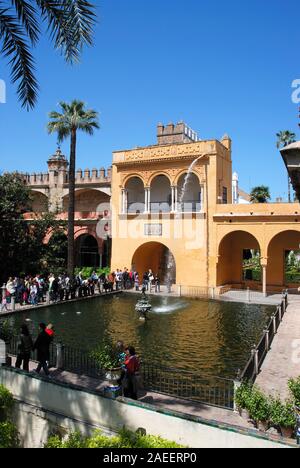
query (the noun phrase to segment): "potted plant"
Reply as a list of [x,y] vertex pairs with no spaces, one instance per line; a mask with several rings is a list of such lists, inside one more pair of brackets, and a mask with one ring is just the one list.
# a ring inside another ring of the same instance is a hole
[[296,378],[298,379],[290,379],[288,383],[288,386],[294,401],[296,406],[300,407],[300,377]]
[[116,346],[114,346],[109,338],[105,338],[102,344],[101,344],[91,352],[91,356],[95,361],[100,368],[105,371],[105,377],[108,382],[110,387],[116,387],[118,381],[121,377],[122,369],[120,359],[120,355],[119,351]]
[[235,402],[239,412],[240,416],[249,421],[250,417],[250,416],[248,408],[249,408],[249,403],[252,391],[252,385],[251,385],[247,382],[243,382],[239,388],[237,390],[235,394]]
[[289,400],[283,402],[278,398],[273,399],[271,407],[271,419],[272,425],[280,427],[281,432],[283,437],[287,438],[291,438],[294,432],[296,424],[296,417],[293,402]]
[[267,431],[269,427],[269,424],[271,416],[271,399],[264,395],[258,387],[254,386],[252,389],[251,395],[249,399],[249,403],[248,408],[250,414],[250,418],[254,421],[257,428],[262,431]]

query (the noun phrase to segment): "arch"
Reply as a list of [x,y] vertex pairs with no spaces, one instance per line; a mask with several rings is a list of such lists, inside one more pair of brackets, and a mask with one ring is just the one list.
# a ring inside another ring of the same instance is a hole
[[35,190],[31,190],[30,194],[32,202],[31,207],[33,212],[38,213],[40,213],[48,211],[48,207],[49,201],[48,197],[43,193]]
[[[230,285],[240,286],[251,280],[260,280],[260,255],[261,249],[258,239],[252,234],[243,230],[238,230],[227,234],[222,239],[219,244],[218,251],[217,276],[217,286]],[[248,259],[249,269],[246,267],[245,263]],[[253,257],[253,269],[250,261]]]
[[135,174],[131,174],[125,177],[123,181],[123,188],[126,188],[126,186],[130,180],[136,178],[140,179],[140,180],[143,184],[144,188],[145,186],[145,182],[141,175],[137,173],[133,173]]
[[150,176],[150,177],[148,181],[148,185],[151,186],[151,185],[154,180],[155,179],[160,176],[165,176],[169,181],[171,186],[172,182],[172,180],[168,172],[162,171],[158,171],[154,173]]
[[189,174],[189,178],[187,172],[183,172],[179,178],[177,182],[178,206],[178,210],[186,212],[197,212],[201,211],[202,201],[202,190],[199,179],[198,175],[193,172]]
[[[300,281],[300,262],[298,266],[298,253],[300,249],[300,232],[292,229],[287,229],[276,234],[270,241],[268,245],[267,283],[270,286],[291,287],[295,284],[299,286]],[[297,261],[294,268],[289,268],[289,255],[291,251],[296,252]],[[297,274],[295,270],[299,270],[299,274]]]
[[99,244],[95,236],[88,233],[79,233],[75,240],[75,262],[77,267],[91,267],[98,268],[100,265],[100,261]]
[[127,212],[132,214],[143,213],[145,210],[145,190],[144,183],[140,177],[133,176],[128,179],[125,185],[126,194],[126,198]]
[[[175,181],[174,181],[177,186],[178,184],[180,179],[188,173],[186,169],[182,170],[176,175]],[[198,179],[200,186],[201,184],[201,179],[199,173],[194,170],[193,169],[192,174],[194,174],[197,178]]]
[[[99,205],[104,204],[110,203],[110,196],[104,193],[94,189],[89,188],[87,189],[81,189],[75,191],[75,212],[86,213],[95,213],[99,211]],[[69,196],[68,194],[63,197],[63,210],[66,211],[68,210],[68,204]]]
[[142,244],[135,252],[132,259],[132,269],[139,273],[140,282],[142,281],[144,273],[151,269],[154,275],[158,274],[159,277],[162,284],[167,284],[169,277],[172,284],[176,284],[176,261],[174,256],[170,249],[164,244],[157,242],[147,242],[149,243]]
[[170,178],[163,174],[159,174],[154,178],[152,179],[150,187],[150,209],[151,213],[169,213],[172,208],[172,192]]

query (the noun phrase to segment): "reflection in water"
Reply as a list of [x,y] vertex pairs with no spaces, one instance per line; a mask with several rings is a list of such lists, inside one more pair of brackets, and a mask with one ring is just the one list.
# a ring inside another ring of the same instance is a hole
[[149,314],[146,323],[141,323],[135,311],[136,295],[124,294],[116,300],[111,296],[80,302],[80,315],[78,304],[68,303],[18,315],[13,318],[16,328],[25,320],[29,318],[33,321],[27,323],[35,336],[38,331],[38,325],[41,321],[54,324],[57,339],[62,341],[67,345],[80,349],[91,350],[102,340],[106,330],[111,335],[114,341],[122,340],[127,344],[135,346],[138,352],[145,360],[170,367],[188,370],[203,374],[212,374],[222,376],[234,377],[238,369],[244,367],[249,356],[252,345],[257,342],[268,319],[274,309],[273,307],[200,300],[192,300],[167,297],[151,297],[153,309]]

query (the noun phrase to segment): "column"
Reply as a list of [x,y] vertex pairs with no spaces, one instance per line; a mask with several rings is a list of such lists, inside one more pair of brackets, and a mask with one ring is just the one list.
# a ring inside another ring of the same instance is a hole
[[151,213],[151,191],[150,187],[148,188],[147,189],[148,193],[147,200],[147,213]]
[[121,201],[122,209],[122,214],[125,214],[125,189],[122,189],[122,203]]
[[173,186],[171,186],[171,213],[174,213],[175,211],[175,187]]
[[177,214],[178,208],[178,186],[175,186],[174,189],[174,210]]
[[263,293],[264,297],[267,297],[267,265],[262,265],[263,281]]
[[204,210],[204,202],[205,194],[204,187],[205,186],[201,185],[201,201],[200,212],[203,212]]

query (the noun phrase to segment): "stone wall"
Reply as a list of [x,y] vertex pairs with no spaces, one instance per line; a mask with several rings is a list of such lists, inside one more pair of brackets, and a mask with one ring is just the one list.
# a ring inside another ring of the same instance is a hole
[[129,429],[135,431],[140,428],[144,428],[148,434],[158,435],[183,445],[195,448],[293,448],[294,444],[286,444],[273,438],[261,435],[255,432],[207,420],[157,408],[151,405],[132,401],[121,398],[114,400],[105,397],[97,392],[84,390],[78,387],[50,381],[38,376],[34,376],[12,368],[0,367],[0,383],[7,387],[13,394],[17,402],[15,410],[15,420],[18,425],[24,447],[42,447],[51,433],[58,432],[64,434],[70,431],[78,430],[89,435],[94,429],[99,428],[109,434],[114,433],[125,426]]

